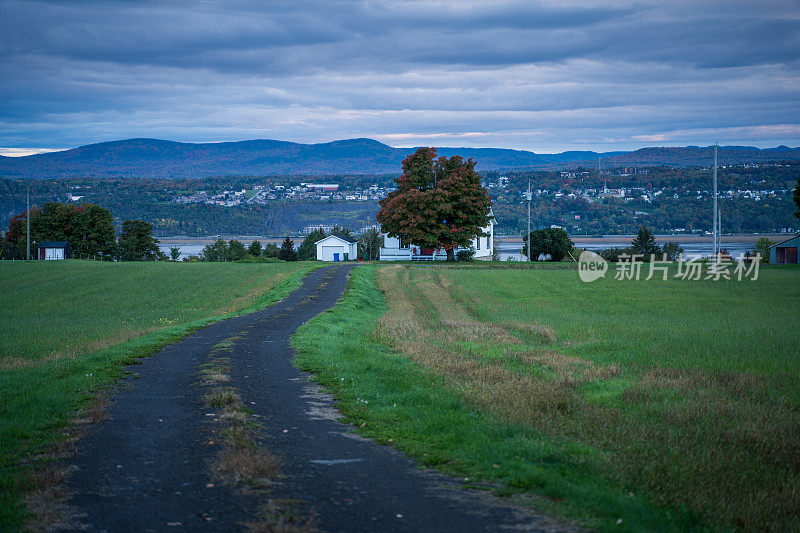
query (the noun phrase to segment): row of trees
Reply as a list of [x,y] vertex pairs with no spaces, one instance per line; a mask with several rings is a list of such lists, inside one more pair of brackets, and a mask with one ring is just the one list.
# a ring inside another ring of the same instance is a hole
[[[35,259],[39,243],[47,241],[68,241],[73,257],[95,258],[103,260],[113,260],[136,261],[166,259],[158,247],[158,242],[153,236],[153,225],[141,220],[124,220],[118,239],[114,227],[114,220],[110,210],[93,204],[83,204],[79,205],[48,202],[40,208],[31,208],[30,215],[31,257]],[[4,259],[24,259],[28,257],[27,240],[28,211],[11,218],[9,228],[0,244],[0,256]]]
[[684,251],[677,243],[671,242],[667,242],[662,247],[657,244],[654,236],[650,230],[645,226],[641,226],[636,236],[631,242],[630,247],[620,248],[610,248],[600,251],[599,255],[608,261],[617,262],[622,258],[631,257],[635,255],[641,256],[641,260],[649,263],[651,256],[660,257],[668,261],[676,261]]
[[[530,261],[537,261],[541,257],[547,257],[551,261],[561,261],[569,255],[576,261],[580,250],[576,250],[573,242],[562,228],[547,228],[531,231],[530,236],[531,253],[528,255],[527,235],[523,234],[523,248],[522,253],[528,257]],[[647,262],[652,255],[671,261],[677,260],[683,250],[677,243],[669,242],[662,247],[657,244],[651,231],[646,226],[641,226],[636,237],[632,240],[629,247],[605,249],[598,253],[606,260],[616,262],[622,256],[640,255]]]
[[[293,241],[287,237],[280,249],[275,243],[268,243],[262,246],[261,241],[254,241],[247,247],[241,242],[234,239],[227,242],[221,238],[210,244],[206,245],[199,256],[190,257],[190,260],[196,260],[214,262],[232,262],[258,258],[271,259],[296,260],[296,254]],[[177,260],[180,255],[179,247],[174,247],[169,249],[172,260]]]
[[[247,247],[238,240],[231,240],[226,243],[223,239],[219,239],[213,243],[206,245],[201,253],[194,260],[218,262],[232,261],[253,260],[260,258],[285,260],[283,261],[312,260],[316,259],[316,243],[327,236],[323,230],[319,229],[308,234],[296,250],[294,240],[287,236],[280,247],[273,243],[262,244],[258,241],[254,241]],[[380,233],[373,228],[362,233],[358,242],[358,257],[367,260],[374,260],[378,258],[379,250],[383,243]],[[351,235],[350,230],[336,226],[330,234],[338,234]],[[179,247],[174,247],[169,250],[172,260],[177,260],[180,255]]]

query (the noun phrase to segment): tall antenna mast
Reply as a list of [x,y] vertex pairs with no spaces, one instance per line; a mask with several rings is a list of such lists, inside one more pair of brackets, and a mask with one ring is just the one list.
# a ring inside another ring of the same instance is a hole
[[715,142],[714,151],[714,162],[713,185],[713,246],[712,271],[716,272],[716,265],[718,258],[719,234],[718,236],[719,226],[718,221],[719,221],[717,193],[717,171],[718,159],[717,155],[718,147],[718,143]]
[[527,235],[527,257],[530,262],[531,254],[531,227],[530,229],[531,221],[531,211],[530,213],[532,195],[531,191],[530,178],[528,181],[528,188],[525,194],[527,200],[528,208]]
[[27,235],[26,250],[26,260],[30,262],[30,184],[28,184],[27,192],[26,209],[26,231]]

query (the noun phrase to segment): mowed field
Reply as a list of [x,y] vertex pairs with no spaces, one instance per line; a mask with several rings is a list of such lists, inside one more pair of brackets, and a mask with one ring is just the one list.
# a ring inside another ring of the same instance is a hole
[[232,264],[228,263],[110,263],[71,261],[0,263],[0,439],[0,529],[19,529],[26,513],[21,494],[47,487],[49,480],[38,477],[35,470],[70,449],[76,420],[85,423],[102,416],[102,408],[89,400],[120,376],[123,366],[212,321],[262,307],[281,298],[298,286],[303,275],[317,266],[307,263]]
[[787,531],[800,529],[800,268],[763,267],[758,281],[617,281],[611,278],[582,284],[574,268],[506,268],[391,265],[363,267],[354,271],[351,290],[337,308],[304,325],[295,338],[300,363],[334,392],[343,411],[365,435],[400,448],[430,466],[463,476],[466,482],[514,496],[543,511],[559,514],[600,530],[738,529]]

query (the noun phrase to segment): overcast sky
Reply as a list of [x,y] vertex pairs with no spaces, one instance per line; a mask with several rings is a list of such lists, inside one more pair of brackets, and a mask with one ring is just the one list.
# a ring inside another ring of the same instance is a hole
[[574,149],[621,150],[649,146],[699,144],[800,145],[800,3],[796,0],[528,2],[292,0],[260,2],[230,1],[0,1],[0,154],[62,148],[116,139],[146,137],[196,142],[263,138],[315,143],[354,137],[370,137],[394,146],[434,145],[519,148],[542,153]]

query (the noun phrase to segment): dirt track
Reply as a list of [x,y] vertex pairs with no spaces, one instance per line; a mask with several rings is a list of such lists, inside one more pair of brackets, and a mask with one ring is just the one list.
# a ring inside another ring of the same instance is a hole
[[[334,305],[345,291],[350,266],[330,266],[311,273],[296,292],[268,309],[208,326],[131,367],[133,374],[113,396],[108,419],[99,424],[81,441],[66,488],[76,517],[67,529],[110,531],[242,530],[245,523],[252,520],[265,500],[293,501],[293,511],[303,516],[315,515],[317,529],[328,531],[476,531],[561,529],[554,521],[514,507],[484,491],[464,490],[459,480],[427,471],[390,447],[381,446],[352,434],[350,426],[340,423],[331,401],[307,376],[293,365],[289,338],[299,325]],[[237,336],[230,350],[232,384],[245,406],[253,410],[264,428],[258,442],[283,460],[280,478],[267,493],[244,493],[240,487],[214,479],[210,468],[220,447],[209,437],[215,412],[204,404],[196,372],[219,342]]]

